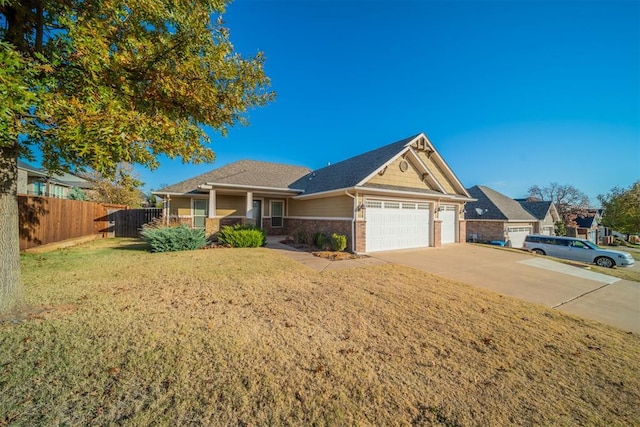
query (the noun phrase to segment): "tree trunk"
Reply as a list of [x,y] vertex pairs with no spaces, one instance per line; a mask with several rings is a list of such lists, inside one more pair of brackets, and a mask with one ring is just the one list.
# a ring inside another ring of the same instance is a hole
[[0,313],[8,311],[22,303],[22,288],[20,276],[19,224],[19,217],[17,195],[17,181],[18,177],[17,160],[17,146],[11,147],[0,147],[0,278]]

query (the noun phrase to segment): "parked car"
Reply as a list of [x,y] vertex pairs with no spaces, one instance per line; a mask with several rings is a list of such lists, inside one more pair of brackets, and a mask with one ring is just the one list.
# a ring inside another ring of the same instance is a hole
[[631,254],[623,251],[604,249],[587,240],[568,237],[541,235],[527,235],[523,244],[523,248],[529,251],[542,255],[547,255],[559,258],[595,264],[602,267],[612,268],[616,266],[632,266],[635,261]]

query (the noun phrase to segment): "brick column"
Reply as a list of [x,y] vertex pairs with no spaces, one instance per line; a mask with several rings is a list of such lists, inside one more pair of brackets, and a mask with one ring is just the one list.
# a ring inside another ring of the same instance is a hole
[[355,236],[353,236],[355,244],[354,245],[354,249],[356,253],[366,253],[366,221],[358,220],[355,223],[354,232]]
[[434,231],[433,229],[434,240],[433,245],[434,243],[434,247],[441,247],[442,243],[441,240],[441,228],[442,220],[438,219],[437,218],[434,222]]
[[216,236],[217,234],[220,230],[220,219],[216,218],[205,218],[205,235],[208,239]]
[[464,220],[460,220],[458,224],[459,224],[459,231],[458,242],[461,243],[465,243],[466,241],[466,221]]

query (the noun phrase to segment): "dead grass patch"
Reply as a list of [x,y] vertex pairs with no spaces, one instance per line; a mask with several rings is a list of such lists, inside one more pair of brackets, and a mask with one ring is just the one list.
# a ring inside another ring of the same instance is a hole
[[640,388],[639,337],[604,325],[402,267],[391,265],[318,273],[268,249],[226,249],[159,254],[127,249],[128,240],[109,240],[43,255],[24,255],[22,262],[28,302],[34,306],[71,307],[75,309],[42,320],[0,324],[0,424],[23,425],[77,424],[234,425],[635,425],[640,424]]

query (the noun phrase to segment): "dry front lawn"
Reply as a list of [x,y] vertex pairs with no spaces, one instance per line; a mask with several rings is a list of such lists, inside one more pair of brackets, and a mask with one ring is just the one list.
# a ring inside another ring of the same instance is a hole
[[0,425],[199,425],[244,426],[285,425],[386,426],[439,425],[452,426],[563,425],[623,426],[640,424],[640,336],[417,271],[392,265],[317,273],[269,249],[217,249],[151,255],[134,240],[102,240],[72,249],[22,257],[23,275],[29,307],[0,322]]

